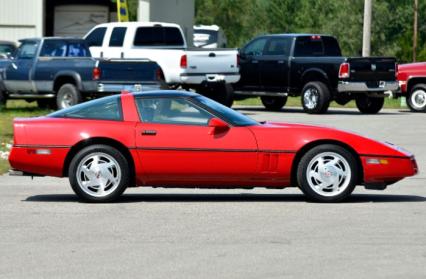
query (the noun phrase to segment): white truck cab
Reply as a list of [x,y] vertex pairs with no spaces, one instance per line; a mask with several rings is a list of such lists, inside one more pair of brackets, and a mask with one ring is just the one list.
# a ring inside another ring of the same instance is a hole
[[185,89],[193,89],[229,106],[232,98],[231,83],[236,83],[240,78],[238,53],[236,49],[204,49],[194,48],[189,50],[181,28],[178,24],[158,22],[116,22],[97,25],[84,36],[93,56],[101,58],[147,59],[157,62],[163,71],[165,81],[171,88],[180,86]]

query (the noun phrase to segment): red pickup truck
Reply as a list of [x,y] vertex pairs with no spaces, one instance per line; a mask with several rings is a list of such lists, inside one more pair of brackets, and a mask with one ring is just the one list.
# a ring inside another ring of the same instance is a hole
[[399,82],[401,94],[402,96],[406,96],[407,104],[412,111],[417,112],[426,112],[426,62],[422,62],[420,63],[414,63],[404,64],[398,65],[398,72],[397,79]]

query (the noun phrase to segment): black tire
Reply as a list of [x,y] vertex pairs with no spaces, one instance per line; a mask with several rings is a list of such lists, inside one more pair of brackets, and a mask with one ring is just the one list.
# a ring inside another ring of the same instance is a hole
[[83,101],[81,94],[74,84],[73,84],[68,83],[61,86],[58,91],[56,101],[58,109],[62,109],[67,108],[80,103]]
[[[341,146],[330,144],[325,144],[314,147],[304,154],[297,167],[297,179],[299,187],[309,200],[316,202],[338,202],[344,200],[351,194],[355,187],[358,180],[358,175],[359,171],[357,162],[353,155],[347,150]],[[337,187],[335,192],[332,185],[327,186],[321,190],[321,183],[318,185],[314,185],[324,181],[328,183],[327,179],[338,179],[336,183]],[[325,169],[321,170],[318,162],[316,161],[318,157],[324,156],[323,159]],[[318,168],[318,180],[316,180],[315,176],[309,177],[311,171],[316,168]],[[347,170],[350,174],[339,176],[337,172],[343,170]],[[339,157],[341,157],[337,163],[337,167],[331,163],[333,158]]]
[[287,101],[287,96],[261,96],[261,99],[262,103],[267,110],[274,111],[278,111],[282,109],[285,105]]
[[56,100],[54,99],[40,99],[38,100],[37,101],[38,107],[44,109],[49,109],[56,110],[57,108]]
[[7,100],[7,96],[4,92],[0,90],[0,110],[4,109],[6,106]]
[[326,113],[328,109],[330,102],[331,98],[330,91],[327,85],[322,82],[318,81],[309,82],[303,86],[301,95],[302,105],[305,112],[311,114],[319,114]]
[[233,96],[233,88],[231,84],[219,83],[217,84],[213,84],[206,88],[202,89],[201,88],[201,93],[207,97],[220,103],[228,107],[232,107],[234,99]]
[[356,98],[356,105],[359,111],[364,114],[375,114],[379,112],[383,107],[384,103],[384,98],[382,97],[373,98],[375,97],[369,97],[365,95],[361,96],[358,96],[358,98]]
[[416,112],[426,112],[426,84],[418,84],[414,86],[413,86],[409,93],[407,97],[407,104],[411,111]]
[[[129,163],[123,154],[113,147],[106,145],[92,145],[83,149],[76,154],[70,163],[68,173],[71,186],[78,197],[87,202],[110,202],[115,200],[120,197],[125,190],[131,183],[131,173]],[[111,157],[115,160],[114,164],[115,165],[107,168],[110,174],[119,174],[120,179],[118,184],[109,186],[113,182],[109,179],[107,180],[107,184],[104,188],[104,191],[111,191],[103,196],[96,196],[96,194],[100,192],[100,183],[96,189],[96,185],[89,187],[85,191],[83,184],[83,180],[95,180],[99,183],[100,179],[105,179],[105,169],[101,170],[103,164],[97,164],[94,167],[94,160],[90,162],[91,165],[90,169],[86,168],[87,172],[91,172],[95,177],[89,178],[90,175],[81,173],[83,164],[88,161],[90,161],[91,156],[98,156],[100,161],[108,159],[112,162]]]

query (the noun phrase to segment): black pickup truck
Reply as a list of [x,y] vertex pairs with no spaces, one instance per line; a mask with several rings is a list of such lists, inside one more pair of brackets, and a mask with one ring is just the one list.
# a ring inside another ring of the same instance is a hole
[[93,98],[126,90],[137,91],[159,89],[162,84],[162,71],[156,62],[144,59],[132,60],[108,59],[93,59],[84,40],[72,38],[36,38],[20,40],[20,45],[13,58],[0,60],[0,106],[5,104],[8,99],[24,99],[28,101],[36,100],[41,107],[56,108],[62,109],[79,103],[88,98]]
[[363,113],[378,113],[383,106],[385,95],[398,89],[398,83],[396,79],[396,58],[382,57],[366,57],[350,58],[342,57],[339,45],[335,37],[325,35],[307,34],[279,34],[260,36],[252,40],[239,51],[241,80],[234,87],[234,98],[241,99],[254,96],[261,96],[262,103],[269,110],[280,110],[285,104],[288,96],[301,96],[301,100],[305,113],[325,113],[333,100],[339,104],[344,105],[354,99],[358,108]]

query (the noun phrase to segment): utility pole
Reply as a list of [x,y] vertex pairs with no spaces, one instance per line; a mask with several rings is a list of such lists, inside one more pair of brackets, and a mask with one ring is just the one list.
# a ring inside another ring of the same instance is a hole
[[364,13],[363,34],[363,39],[362,56],[370,56],[371,35],[371,27],[372,7],[372,0],[365,0],[364,7]]
[[412,57],[414,63],[416,60],[417,39],[418,31],[418,0],[414,0],[414,11],[413,30],[413,40]]

